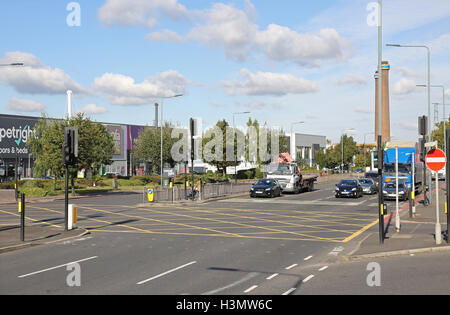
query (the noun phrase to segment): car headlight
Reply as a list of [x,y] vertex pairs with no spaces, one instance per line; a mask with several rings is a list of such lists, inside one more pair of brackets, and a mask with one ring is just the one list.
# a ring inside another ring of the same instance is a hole
[[252,186],[251,191],[254,191],[254,188]]
[[388,194],[388,192],[383,190],[383,194]]
[[269,188],[265,189],[265,191],[270,191],[271,189],[272,188]]
[[405,194],[405,192],[403,191],[399,191],[399,194]]
[[352,191],[356,191],[357,189],[358,188],[353,188]]

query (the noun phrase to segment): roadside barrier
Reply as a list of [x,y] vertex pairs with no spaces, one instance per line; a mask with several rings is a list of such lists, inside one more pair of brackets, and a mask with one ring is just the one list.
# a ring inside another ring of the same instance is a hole
[[[145,187],[143,192],[144,196],[143,199],[145,203],[177,202],[180,201],[188,200],[191,195],[192,190],[192,186],[185,188],[183,184],[182,186],[162,187]],[[197,200],[207,200],[213,198],[223,197],[234,194],[249,192],[252,185],[252,183],[222,183],[200,184],[195,185],[194,188],[198,194]],[[149,190],[152,190],[152,198],[149,198]]]

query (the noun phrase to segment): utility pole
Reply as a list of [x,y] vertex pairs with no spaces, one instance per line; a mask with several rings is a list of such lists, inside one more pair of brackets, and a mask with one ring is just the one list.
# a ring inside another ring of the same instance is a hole
[[382,86],[381,82],[382,68],[382,15],[382,0],[378,0],[378,12],[379,16],[378,25],[378,73],[379,77],[378,92],[378,139],[377,143],[378,153],[378,184],[379,193],[378,191],[379,213],[379,236],[380,244],[384,244],[384,213],[383,188],[383,177],[382,170],[383,166],[384,152],[382,146]]

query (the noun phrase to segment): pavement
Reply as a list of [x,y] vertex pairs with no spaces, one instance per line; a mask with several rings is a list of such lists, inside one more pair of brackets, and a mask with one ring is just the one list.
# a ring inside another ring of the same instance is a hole
[[[414,217],[410,219],[409,204],[404,205],[399,211],[400,217],[400,231],[396,230],[396,215],[395,202],[389,204],[389,215],[385,216],[385,238],[383,243],[380,243],[380,238],[378,230],[379,225],[375,225],[376,232],[372,231],[361,240],[359,242],[354,250],[340,259],[343,261],[348,261],[404,255],[410,255],[418,253],[426,253],[446,251],[450,252],[450,247],[447,241],[447,216],[445,213],[445,206],[446,196],[441,182],[439,194],[439,219],[441,227],[442,241],[441,245],[436,244],[435,234],[436,216],[436,200],[434,199],[432,205],[424,206],[423,201],[423,195],[418,196],[416,200],[416,213]],[[433,199],[437,195],[433,191]]]

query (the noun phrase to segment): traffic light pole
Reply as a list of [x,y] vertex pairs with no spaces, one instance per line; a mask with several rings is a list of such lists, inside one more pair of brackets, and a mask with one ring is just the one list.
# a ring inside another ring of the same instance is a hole
[[449,230],[450,222],[450,215],[448,207],[449,207],[450,203],[450,195],[449,191],[450,187],[450,163],[449,159],[450,155],[450,129],[447,129],[446,135],[446,139],[445,140],[447,145],[446,146],[446,153],[447,157],[446,168],[446,199],[445,210],[447,218],[447,245],[449,242],[449,236],[450,228]]
[[378,137],[378,193],[379,215],[379,238],[380,244],[384,244],[384,218],[385,210],[383,196],[383,175],[382,171],[383,167],[384,153],[382,146],[382,137],[380,134]]
[[69,183],[68,176],[69,178],[69,168],[67,164],[65,166],[65,231],[68,231],[68,217],[69,199],[69,195],[68,191],[69,191],[68,187]]

